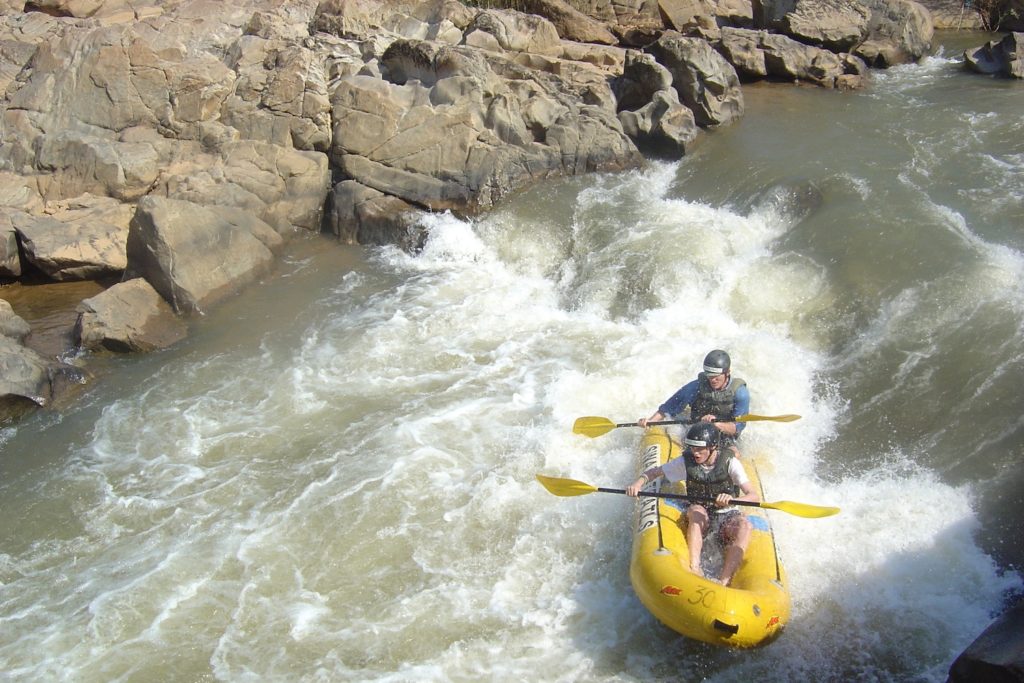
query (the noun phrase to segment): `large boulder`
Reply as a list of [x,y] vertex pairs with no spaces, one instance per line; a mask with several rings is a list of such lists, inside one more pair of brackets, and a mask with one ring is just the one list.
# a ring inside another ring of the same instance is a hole
[[753,14],[755,27],[785,34],[800,42],[825,48],[835,52],[852,52],[872,66],[885,67],[918,60],[931,51],[934,28],[930,13],[924,6],[911,0],[753,0]]
[[726,26],[742,28],[754,28],[754,12],[752,0],[708,0],[717,22],[720,26]]
[[352,180],[345,180],[335,186],[329,198],[326,223],[331,232],[344,244],[380,245],[395,244],[409,251],[415,251],[423,246],[426,236],[425,230],[417,225],[423,211],[394,196],[388,195]]
[[425,209],[469,211],[489,207],[510,192],[551,174],[570,174],[630,167],[643,162],[634,144],[624,135],[614,111],[606,74],[584,67],[568,76],[532,69],[503,56],[435,42],[401,40],[393,42],[381,58],[382,79],[367,74],[342,77],[332,95],[334,128],[331,157],[350,179]]
[[0,338],[0,420],[7,418],[12,413],[16,415],[35,406],[47,405],[51,398],[50,372],[52,366],[47,360],[15,339],[2,334]]
[[619,118],[625,132],[645,151],[662,157],[677,158],[687,153],[700,133],[692,111],[681,104],[674,88],[672,74],[650,54],[630,51],[627,57],[622,76],[616,81],[615,86],[619,104]]
[[929,11],[918,3],[911,0],[862,0],[871,11],[868,33],[865,41],[851,51],[872,67],[885,68],[899,64],[916,62],[931,52],[934,33],[934,25]]
[[616,79],[613,85],[619,111],[626,110],[635,110],[649,103],[656,93],[672,89],[673,81],[672,73],[664,66],[658,62],[652,54],[631,50],[627,54],[622,75]]
[[497,51],[525,52],[535,54],[558,55],[561,51],[560,36],[552,23],[542,17],[511,10],[484,10],[478,14],[464,32],[464,43],[468,46]]
[[39,191],[37,176],[23,176],[18,174],[6,172],[0,172],[0,207],[8,207],[18,209],[30,213],[40,213],[44,206],[44,201]]
[[83,300],[77,309],[78,313],[74,334],[76,344],[83,349],[91,350],[104,349],[117,352],[150,351],[166,347],[186,337],[187,328],[157,291],[144,278],[136,278],[118,283],[96,296]]
[[26,260],[51,280],[60,281],[95,279],[120,275],[126,267],[126,245],[129,222],[135,208],[111,198],[87,196],[48,204],[44,215],[32,215],[18,211],[7,213],[17,233]]
[[250,283],[269,270],[274,254],[263,242],[276,232],[256,217],[234,209],[227,210],[217,207],[206,207],[186,201],[149,196],[141,200],[130,227],[127,246],[129,276],[143,276],[177,313],[199,313]]
[[22,266],[16,230],[14,224],[12,214],[18,212],[37,214],[42,212],[45,203],[39,193],[35,177],[26,177],[6,172],[0,172],[0,278],[16,278],[22,276]]
[[312,19],[313,3],[290,2],[288,3],[267,3],[255,9],[245,24],[244,35],[256,36],[269,41],[283,41],[293,44],[302,44],[309,38],[310,32],[309,26]]
[[21,276],[22,268],[16,230],[11,212],[0,208],[0,278],[16,278]]
[[988,2],[972,2],[968,0],[916,0],[928,10],[932,17],[933,25],[936,30],[975,30],[979,31],[986,30],[986,13],[989,6]]
[[19,419],[42,406],[60,405],[76,394],[77,389],[86,382],[87,373],[76,367],[49,360],[14,338],[0,334],[0,424]]
[[37,179],[43,198],[55,200],[87,193],[112,197],[125,201],[133,201],[144,195],[154,183],[163,160],[160,145],[150,141],[126,141],[68,129],[51,134],[42,134],[35,137],[33,146],[35,151],[30,172],[42,174]]
[[691,29],[706,25],[714,22],[713,15],[714,9],[708,0],[659,0],[659,7],[667,28],[684,33]]
[[692,111],[680,103],[676,91],[670,89],[657,92],[648,104],[636,110],[627,110],[620,112],[619,117],[625,132],[636,141],[639,147],[652,155],[667,158],[678,158],[690,152],[699,132]]
[[22,318],[16,314],[8,301],[0,298],[0,335],[1,335],[22,343],[31,331],[30,325]]
[[243,209],[276,228],[281,234],[287,234],[295,227],[313,231],[319,230],[324,201],[330,186],[330,170],[327,156],[319,152],[304,151],[250,140],[241,140],[218,145],[214,150],[178,160],[162,171],[152,188],[151,194],[212,206],[230,206]]
[[220,123],[233,128],[239,137],[302,150],[327,151],[331,142],[330,106],[324,60],[311,49],[282,40],[269,40],[256,36],[244,36],[232,47],[230,65],[238,74],[231,93],[225,100]]
[[863,86],[869,70],[862,60],[849,54],[838,55],[830,51],[798,42],[783,35],[745,29],[722,28],[721,51],[745,79],[771,78],[812,83],[821,86],[849,89]]
[[515,4],[518,10],[546,18],[555,27],[560,37],[567,40],[586,43],[595,43],[609,45],[617,44],[617,39],[605,24],[581,12],[564,0],[517,0]]
[[[376,34],[387,34],[392,32],[396,25],[410,18],[422,21],[422,15],[415,16],[417,12],[434,13],[435,8],[425,7],[433,3],[374,0],[321,0],[317,4],[311,22],[311,31],[335,35],[347,39],[360,39]],[[463,16],[463,26],[471,20],[475,12],[463,8],[466,12]]]
[[28,3],[38,11],[44,12],[53,16],[85,18],[93,16],[99,9],[103,7],[107,0],[32,0]]
[[[39,174],[41,191],[47,199],[60,199],[88,192],[133,202],[151,190],[161,169],[196,155],[198,142],[206,151],[243,139],[303,150],[327,150],[331,128],[325,59],[308,46],[308,20],[312,9],[308,3],[294,3],[255,15],[250,7],[228,3],[209,16],[195,15],[202,3],[182,3],[168,16],[150,16],[140,8],[124,7],[146,15],[146,22],[106,27],[84,24],[74,30],[52,31],[49,40],[40,41],[28,59],[13,50],[11,69],[19,68],[16,81],[10,89],[3,126],[8,134],[0,136],[0,160],[19,172]],[[247,30],[259,35],[242,35]]]
[[199,139],[202,122],[218,117],[223,103],[231,91],[236,74],[213,55],[181,46],[167,49],[117,28],[67,32],[60,39],[40,44],[27,67],[19,88],[9,95],[9,108],[22,113],[21,129],[27,138],[16,143],[29,146],[37,135],[67,132],[114,140],[120,132],[136,126],[152,128],[169,138]]
[[864,4],[847,0],[763,0],[756,4],[756,15],[760,28],[769,28],[783,33],[801,42],[826,48],[836,52],[848,52],[862,41],[868,32],[871,10]]
[[[36,52],[38,45],[57,36],[62,32],[57,22],[50,21],[39,13],[32,13],[36,17],[23,19],[20,27],[0,25],[0,93],[6,93],[9,89],[17,87],[17,80]],[[20,9],[16,7],[5,13],[9,17],[15,16]],[[0,2],[0,12],[4,12],[4,5]]]
[[608,12],[600,6],[610,6],[616,24],[620,26],[662,28],[664,25],[661,11],[660,2],[653,0],[573,0],[577,7],[591,3],[597,6],[595,10],[597,17]]
[[1001,39],[991,41],[980,47],[964,51],[964,63],[966,68],[977,73],[989,75],[1001,75],[1020,79],[1024,77],[1024,33],[1010,33]]
[[680,102],[691,110],[698,125],[708,127],[727,123],[742,116],[744,108],[743,96],[736,69],[704,39],[684,37],[674,32],[669,32],[645,49],[672,74],[672,85],[679,97]]

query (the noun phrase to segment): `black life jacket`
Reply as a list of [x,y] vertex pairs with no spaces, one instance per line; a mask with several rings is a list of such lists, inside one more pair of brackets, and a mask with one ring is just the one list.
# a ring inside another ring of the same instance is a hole
[[698,376],[698,388],[697,395],[690,407],[690,418],[696,420],[705,415],[712,414],[722,421],[728,421],[734,411],[736,391],[747,384],[744,380],[730,375],[729,381],[723,389],[716,391],[711,387],[706,373],[702,372]]
[[735,456],[732,448],[719,448],[718,456],[712,468],[706,469],[697,463],[693,455],[692,450],[688,448],[683,452],[686,468],[686,485],[687,495],[703,498],[713,499],[723,492],[736,498],[741,494],[739,487],[733,484],[729,476],[729,466]]

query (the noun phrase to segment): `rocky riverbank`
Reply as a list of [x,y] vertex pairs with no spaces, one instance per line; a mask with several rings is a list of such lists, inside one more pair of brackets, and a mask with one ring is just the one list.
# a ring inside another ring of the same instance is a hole
[[[0,281],[0,395],[4,420],[53,402],[65,387],[88,381],[91,354],[158,349],[186,337],[189,317],[211,311],[218,302],[268,272],[284,243],[297,232],[325,232],[348,244],[397,243],[414,250],[423,239],[416,219],[425,211],[479,212],[545,177],[636,167],[649,155],[679,157],[699,142],[702,130],[730,123],[743,115],[742,83],[764,78],[844,89],[865,87],[871,70],[918,59],[931,49],[934,19],[923,5],[905,0],[863,0],[859,2],[758,0],[480,0],[464,3],[453,0],[242,0],[230,4],[203,0],[4,0],[0,7]],[[44,325],[32,310],[53,308],[62,296],[65,314]],[[93,283],[83,298],[69,283]]]

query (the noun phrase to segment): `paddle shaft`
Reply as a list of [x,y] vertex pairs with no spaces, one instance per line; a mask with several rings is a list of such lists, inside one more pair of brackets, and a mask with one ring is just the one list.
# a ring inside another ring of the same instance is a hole
[[[674,425],[691,424],[696,424],[696,422],[689,420],[666,420],[662,421],[649,421],[645,424],[649,427],[654,426]],[[629,423],[621,423],[613,425],[615,428],[630,427],[634,427],[639,426],[637,422],[633,422]],[[748,416],[741,416],[732,421],[741,422],[752,421],[750,420],[741,419]]]
[[[689,502],[713,504],[714,499],[696,497],[683,494],[677,494],[661,492],[656,492],[640,491],[637,496],[684,500]],[[759,507],[763,505],[759,502],[733,499],[729,504]],[[616,489],[600,487],[596,487],[596,492],[600,492],[629,495],[624,489]]]
[[[764,502],[733,500],[734,504],[760,507],[766,509],[778,510],[801,517],[816,518],[831,516],[840,513],[839,507],[826,507],[790,501]],[[602,492],[618,494],[627,494],[624,489],[599,488],[577,480],[548,477],[537,473],[536,478],[548,491],[557,496],[575,496],[586,495],[596,492]],[[693,497],[683,494],[673,494],[657,492],[640,491],[639,496],[657,497],[673,499],[679,499],[707,504],[715,502],[711,499]]]
[[[744,422],[759,421],[791,421],[800,417],[793,415],[771,416],[767,416],[751,414],[744,414],[730,420],[727,418],[722,421]],[[673,425],[694,424],[695,420],[664,420],[660,421],[652,421],[646,422],[647,426],[656,426]],[[613,424],[609,419],[607,428],[613,428],[634,427],[639,426],[637,422],[623,423]],[[579,418],[580,420],[589,419],[601,419],[599,418]]]
[[[692,421],[674,420],[668,420],[666,421],[652,421],[646,422],[647,426],[660,426],[667,425],[690,424]],[[629,423],[621,423],[613,425],[615,428],[630,427],[634,427],[638,426],[637,422],[633,422]]]

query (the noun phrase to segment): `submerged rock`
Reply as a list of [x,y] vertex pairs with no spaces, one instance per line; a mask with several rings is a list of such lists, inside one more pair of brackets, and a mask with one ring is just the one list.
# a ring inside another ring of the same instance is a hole
[[953,663],[949,672],[948,683],[973,683],[979,681],[990,683],[1014,683],[1024,680],[1024,599],[987,627]]

